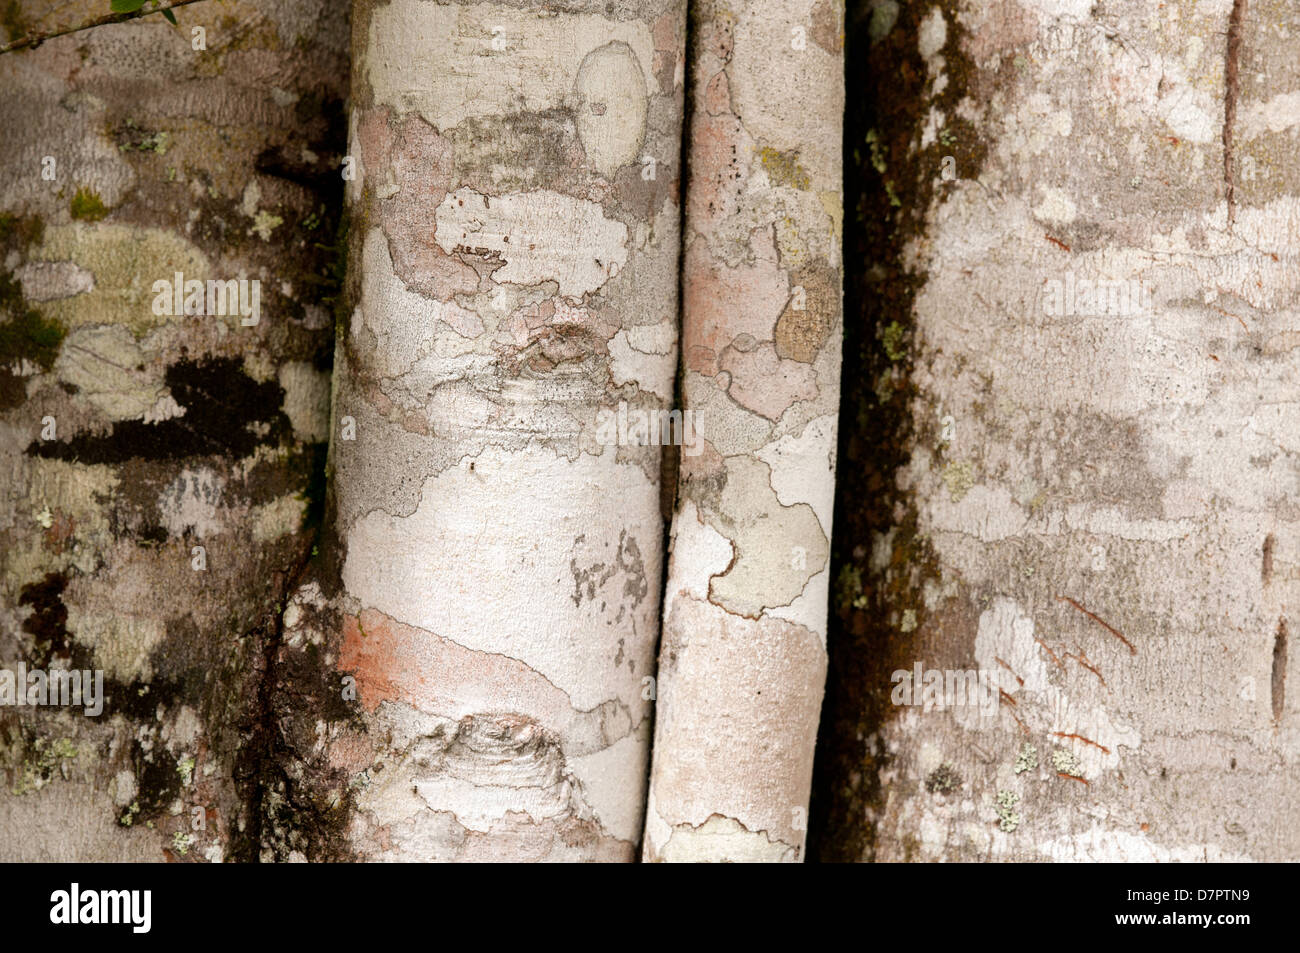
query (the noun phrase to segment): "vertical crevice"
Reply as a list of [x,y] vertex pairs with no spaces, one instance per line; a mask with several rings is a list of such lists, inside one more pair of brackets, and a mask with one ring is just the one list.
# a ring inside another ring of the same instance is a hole
[[1235,0],[1229,18],[1225,64],[1224,118],[1222,135],[1223,145],[1224,177],[1228,223],[1235,221],[1235,158],[1233,141],[1239,94],[1240,50],[1245,9],[1247,0]]
[[[693,45],[697,34],[690,17],[695,3],[688,3],[684,20],[683,51],[685,66],[683,83],[682,124],[679,142],[678,168],[679,226],[676,317],[678,336],[678,360],[673,387],[673,403],[669,409],[686,410],[684,383],[684,313],[685,283],[683,266],[687,237],[686,199],[690,173],[689,158],[690,132],[694,110],[692,102],[695,83]],[[664,522],[662,542],[663,556],[659,581],[660,602],[657,617],[659,628],[653,652],[655,697],[651,710],[650,736],[652,740],[642,794],[642,812],[639,828],[644,832],[646,822],[653,761],[653,739],[658,707],[658,662],[661,645],[668,584],[672,522],[676,509],[683,449],[670,442],[661,446],[660,487],[660,507]],[[642,843],[637,844],[636,862],[640,862]]]
[[1275,724],[1280,724],[1285,707],[1285,689],[1288,647],[1288,627],[1284,617],[1279,622],[1275,636],[1272,656],[1271,693],[1272,715]]

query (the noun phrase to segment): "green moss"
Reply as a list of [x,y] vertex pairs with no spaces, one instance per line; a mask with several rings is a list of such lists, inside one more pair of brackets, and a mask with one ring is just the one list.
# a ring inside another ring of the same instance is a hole
[[44,221],[37,216],[22,217],[0,212],[0,247],[6,251],[18,247],[25,248],[33,244],[38,245],[44,240]]
[[891,361],[896,362],[907,356],[906,331],[896,320],[885,327],[882,336],[882,342],[888,357]]
[[0,14],[0,21],[3,25],[7,33],[7,39],[11,42],[26,36],[30,31],[29,24],[22,14],[21,5],[18,0],[8,0]]
[[70,213],[73,219],[92,222],[102,220],[108,213],[108,209],[103,203],[98,194],[85,187],[79,187],[70,204]]
[[18,283],[10,273],[0,274],[0,311],[8,312],[9,320],[0,325],[0,364],[8,364],[27,359],[48,372],[57,356],[60,345],[67,331],[59,322],[45,318],[37,309],[29,307]]
[[173,836],[172,845],[176,852],[183,856],[187,855],[194,841],[193,836],[182,831],[177,831]]

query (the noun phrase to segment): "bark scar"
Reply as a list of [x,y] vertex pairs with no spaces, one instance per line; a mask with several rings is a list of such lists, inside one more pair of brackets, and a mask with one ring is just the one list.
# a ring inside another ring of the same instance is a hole
[[1117,629],[1070,597],[1057,596],[1058,600],[1066,602],[1102,626],[1114,635],[1127,646],[1132,654],[1136,655],[1137,651],[1134,645]]
[[1091,672],[1098,678],[1103,687],[1109,689],[1103,676],[1099,669],[1091,663],[1084,653],[1079,647],[1077,654],[1066,653],[1064,657],[1068,659],[1072,659]]
[[1097,748],[1107,755],[1111,753],[1109,748],[1097,742],[1076,733],[1067,733],[1058,731],[1051,733],[1056,737],[1066,740],[1076,740]]

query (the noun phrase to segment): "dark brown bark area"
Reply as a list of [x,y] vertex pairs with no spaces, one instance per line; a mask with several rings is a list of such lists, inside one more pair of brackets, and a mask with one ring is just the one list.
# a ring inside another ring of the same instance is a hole
[[[923,121],[932,101],[952,116],[954,105],[966,94],[969,66],[959,47],[959,32],[951,27],[944,53],[952,82],[933,100],[926,94],[926,67],[918,52],[919,23],[931,5],[901,4],[896,24],[872,43],[872,4],[849,1],[846,13],[846,58],[844,290],[845,329],[828,645],[830,661],[815,763],[810,814],[808,858],[826,861],[872,860],[874,847],[873,812],[883,797],[878,780],[888,754],[872,750],[867,740],[899,710],[889,705],[891,671],[910,668],[915,658],[944,658],[945,646],[919,644],[924,625],[907,636],[888,623],[890,611],[911,608],[921,621],[925,610],[916,594],[931,561],[924,542],[916,539],[915,506],[896,486],[894,473],[906,463],[916,435],[909,404],[914,395],[907,351],[914,297],[925,276],[906,270],[901,257],[906,243],[916,235],[940,182],[944,156],[952,154],[963,177],[976,177],[984,157],[978,138],[954,115],[958,143],[917,149]],[[893,567],[924,567],[911,573],[891,572],[892,588],[867,568],[873,536],[894,530]],[[954,3],[939,3],[950,24],[956,22]]]
[[[328,381],[333,346],[332,309],[342,265],[338,239],[346,129],[347,9],[327,10],[311,0],[281,0],[257,7],[186,5],[175,28],[159,17],[83,31],[0,57],[0,122],[12,144],[0,166],[0,506],[0,667],[104,669],[104,710],[98,717],[62,708],[0,710],[0,856],[7,860],[257,860],[267,817],[278,824],[294,798],[276,722],[273,688],[287,678],[279,657],[284,602],[310,558],[322,519],[325,457],[323,408],[290,380]],[[244,327],[236,316],[158,316],[149,287],[184,261],[187,280],[260,279],[260,322]],[[50,11],[27,2],[9,6],[8,32],[61,28],[92,13],[89,2]],[[111,403],[134,389],[165,394],[176,406],[161,416]],[[49,276],[80,272],[85,282],[47,294]],[[194,546],[205,547],[207,568],[195,572],[190,557]],[[206,28],[207,49],[191,48],[193,26]],[[45,416],[58,421],[55,438],[38,437]],[[41,177],[46,154],[56,160],[54,177]],[[139,356],[122,362],[102,341]],[[193,810],[202,807],[207,826],[193,828]],[[293,671],[310,695],[313,674]]]

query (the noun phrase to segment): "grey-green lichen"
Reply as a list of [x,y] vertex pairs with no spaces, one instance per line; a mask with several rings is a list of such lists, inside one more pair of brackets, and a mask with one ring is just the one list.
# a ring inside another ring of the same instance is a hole
[[110,135],[116,140],[120,152],[152,152],[160,156],[165,154],[169,148],[171,137],[167,131],[150,131],[137,124],[134,119],[127,118],[121,127],[109,130]]
[[771,181],[778,186],[787,186],[806,191],[811,185],[810,176],[804,167],[798,162],[798,150],[780,151],[764,145],[758,149],[757,155]]
[[959,787],[962,780],[951,763],[945,761],[928,776],[925,783],[926,789],[931,794],[942,794],[947,793]]
[[1014,767],[1015,774],[1020,774],[1024,772],[1036,769],[1039,764],[1038,752],[1036,747],[1027,742],[1023,742],[1017,756]]
[[283,218],[264,210],[259,210],[254,217],[254,223],[250,231],[260,237],[262,241],[269,243],[272,231],[283,223]]
[[1063,749],[1055,749],[1052,755],[1052,762],[1056,772],[1074,776],[1078,776],[1082,765],[1076,755]]
[[16,797],[32,791],[38,790],[51,780],[55,770],[65,775],[65,763],[77,756],[78,750],[70,739],[63,738],[48,742],[44,737],[37,737],[31,746],[30,755],[25,758],[12,791]]
[[850,604],[855,608],[865,608],[868,599],[864,592],[861,568],[852,564],[846,564],[841,570],[838,579],[838,587],[840,595],[840,599]]
[[1021,815],[1013,810],[1019,802],[1020,796],[1010,791],[1003,790],[998,792],[996,796],[999,827],[1003,832],[1010,833],[1017,829],[1021,821]]
[[949,463],[942,472],[942,478],[948,490],[953,503],[959,503],[974,485],[974,469],[971,463],[967,461]]
[[865,138],[870,150],[870,160],[873,168],[879,173],[883,175],[886,170],[886,164],[883,150],[877,131],[873,129],[868,131]]

